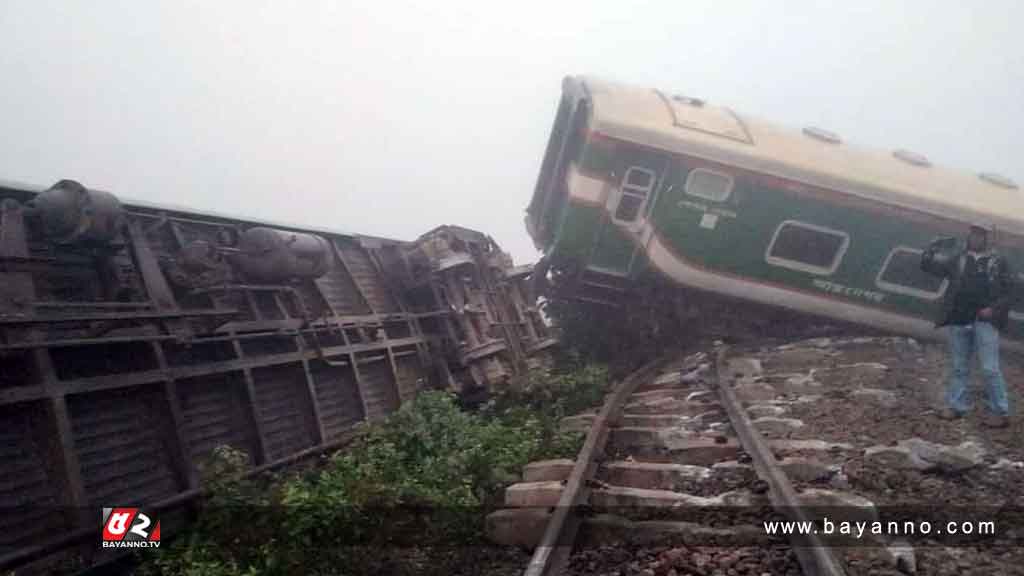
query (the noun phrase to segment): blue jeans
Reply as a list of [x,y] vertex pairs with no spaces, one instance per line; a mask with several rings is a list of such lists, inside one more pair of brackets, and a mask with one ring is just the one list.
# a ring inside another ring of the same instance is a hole
[[949,325],[949,336],[952,359],[952,367],[946,395],[947,405],[958,414],[966,413],[971,407],[970,395],[967,388],[973,354],[976,350],[980,361],[981,372],[985,382],[987,403],[990,411],[997,415],[1007,415],[1009,410],[1005,381],[1001,372],[999,360],[999,334],[996,328],[988,322],[977,321],[968,325]]

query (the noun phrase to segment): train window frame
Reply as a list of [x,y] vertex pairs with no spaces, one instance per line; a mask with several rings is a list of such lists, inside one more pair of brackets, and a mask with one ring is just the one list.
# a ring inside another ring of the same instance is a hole
[[881,289],[892,293],[911,296],[930,301],[935,301],[939,299],[944,295],[949,283],[948,279],[943,279],[937,292],[932,292],[900,284],[893,283],[882,280],[885,272],[888,268],[895,254],[900,251],[907,252],[920,256],[924,250],[904,245],[898,245],[891,249],[879,270],[875,280],[875,285]]
[[[850,236],[847,232],[798,220],[783,220],[776,228],[765,251],[765,261],[769,264],[780,267],[809,273],[821,276],[829,276],[835,273],[843,260],[850,244]],[[829,267],[816,266],[808,263],[772,255],[771,253],[781,232],[787,226],[794,226],[817,232],[838,236],[842,237],[842,242],[837,250]]]
[[[686,194],[707,200],[720,203],[728,201],[732,195],[735,185],[735,181],[732,175],[715,170],[704,168],[694,168],[689,173],[684,184],[684,190]],[[699,173],[706,174],[722,178],[728,182],[723,195],[717,196],[701,193],[693,188],[692,184],[694,176]]]
[[[637,165],[631,165],[625,170],[618,189],[617,199],[612,210],[612,218],[614,222],[624,224],[632,224],[640,220],[643,215],[651,195],[657,183],[657,173],[653,170]],[[641,199],[635,214],[631,219],[619,218],[619,209],[622,203],[622,199],[627,196]],[[648,176],[648,182],[646,186],[639,186],[629,183],[630,177],[634,172],[642,173]]]

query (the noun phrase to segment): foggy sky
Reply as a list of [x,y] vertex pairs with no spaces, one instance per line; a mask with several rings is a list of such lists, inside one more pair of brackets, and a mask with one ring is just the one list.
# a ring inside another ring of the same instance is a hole
[[1016,2],[845,2],[608,1],[578,2],[311,2],[56,2],[5,0],[0,6],[0,127],[0,179],[47,185],[65,177],[129,198],[344,231],[411,239],[439,224],[458,224],[488,232],[520,263],[537,259],[523,222],[565,74],[589,74],[682,93],[795,127],[815,125],[837,132],[850,142],[887,149],[906,148],[957,169],[998,172],[1024,182],[1018,135],[1024,127],[1024,51],[1019,30],[1024,4]]

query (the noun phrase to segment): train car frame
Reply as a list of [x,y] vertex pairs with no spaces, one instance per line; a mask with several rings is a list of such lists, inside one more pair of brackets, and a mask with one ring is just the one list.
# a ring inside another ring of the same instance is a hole
[[[70,544],[96,561],[110,556],[96,549],[99,514],[103,507],[140,505],[179,509],[203,487],[202,464],[219,445],[245,451],[254,470],[284,465],[343,443],[367,422],[383,419],[429,387],[484,391],[522,377],[556,342],[524,290],[533,268],[518,266],[484,233],[451,226],[438,227],[412,242],[280,224],[119,199],[113,194],[64,179],[49,188],[0,181],[0,463],[0,528],[0,568],[56,559],[49,555]],[[175,529],[165,521],[165,537]]]

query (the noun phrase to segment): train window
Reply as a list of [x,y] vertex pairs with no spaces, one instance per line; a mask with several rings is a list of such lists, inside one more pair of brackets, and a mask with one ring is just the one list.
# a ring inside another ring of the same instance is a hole
[[849,235],[844,232],[796,221],[785,221],[778,227],[766,252],[766,261],[774,265],[816,274],[832,274],[837,268],[849,244]]
[[694,169],[688,174],[685,184],[685,190],[687,194],[717,202],[723,202],[730,196],[733,186],[733,178],[727,174],[705,169]]
[[631,222],[635,221],[642,207],[644,200],[633,196],[629,196],[624,194],[620,200],[618,207],[615,214],[615,219],[624,222]]
[[880,288],[887,291],[932,300],[936,299],[942,295],[948,283],[946,280],[936,277],[921,270],[920,265],[922,250],[902,246],[898,246],[891,251],[885,261],[876,279],[876,285]]
[[635,168],[627,172],[626,185],[632,188],[649,188],[651,181],[653,178],[653,174],[644,170]]
[[655,175],[653,171],[634,166],[629,168],[624,176],[619,200],[614,215],[614,220],[621,222],[634,222],[642,212],[647,199],[655,184]]

